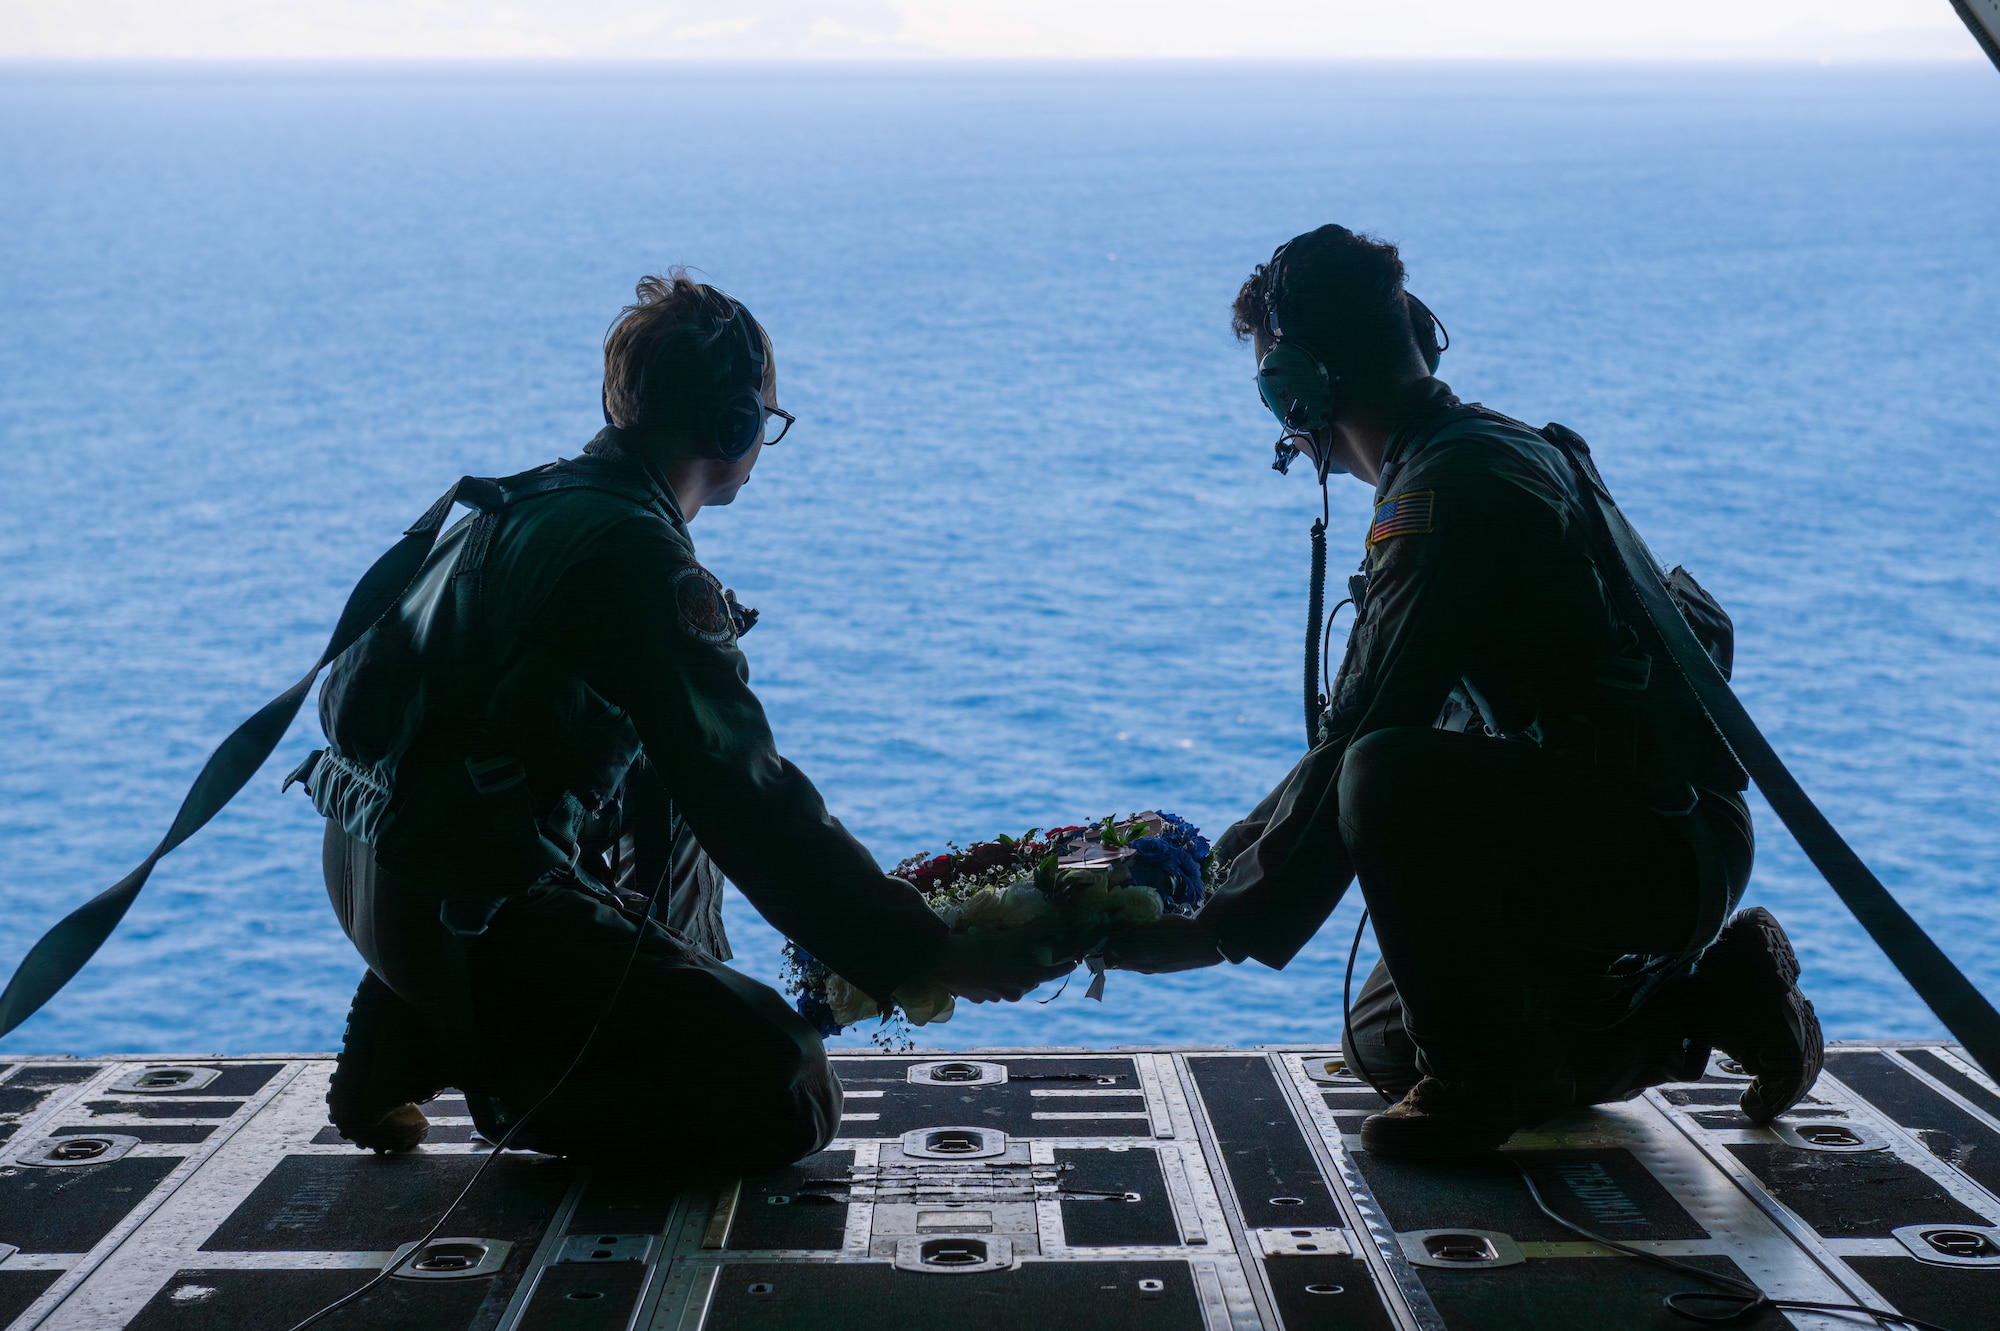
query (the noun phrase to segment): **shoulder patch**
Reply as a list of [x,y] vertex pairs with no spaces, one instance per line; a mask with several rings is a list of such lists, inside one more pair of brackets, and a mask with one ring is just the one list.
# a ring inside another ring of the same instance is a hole
[[1417,491],[1396,496],[1376,505],[1366,545],[1371,548],[1380,542],[1396,536],[1427,533],[1434,529],[1434,491]]
[[723,589],[715,577],[699,564],[691,564],[677,571],[672,577],[681,629],[699,641],[719,645],[733,641],[736,635],[734,622],[725,600]]

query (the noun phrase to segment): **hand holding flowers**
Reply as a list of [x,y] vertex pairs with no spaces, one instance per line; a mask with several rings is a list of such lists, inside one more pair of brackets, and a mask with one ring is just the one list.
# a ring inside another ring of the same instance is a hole
[[[894,872],[916,886],[952,931],[937,973],[902,985],[876,1043],[906,1042],[905,1026],[948,1020],[958,995],[975,1002],[1017,999],[1043,981],[1066,973],[1083,957],[1096,975],[1089,996],[1102,997],[1105,941],[1195,913],[1205,896],[1212,867],[1208,843],[1191,824],[1173,815],[1149,812],[1122,819],[973,844],[939,856],[907,859]],[[793,942],[785,949],[784,982],[802,1016],[828,1036],[879,1012],[878,1005]]]

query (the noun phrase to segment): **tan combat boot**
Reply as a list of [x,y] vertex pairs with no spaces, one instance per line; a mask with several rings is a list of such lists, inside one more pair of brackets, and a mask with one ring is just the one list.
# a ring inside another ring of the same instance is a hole
[[450,1084],[431,1031],[420,1013],[392,992],[371,970],[365,973],[352,1001],[342,1050],[326,1096],[330,1120],[343,1138],[380,1154],[412,1150],[426,1138],[429,1122],[417,1105],[433,1098]]
[[1395,1105],[1364,1120],[1360,1133],[1362,1149],[1377,1156],[1448,1161],[1480,1156],[1498,1149],[1520,1128],[1533,1127],[1563,1109],[1552,1088],[1515,1082],[1456,1079],[1447,1081],[1427,1074]]

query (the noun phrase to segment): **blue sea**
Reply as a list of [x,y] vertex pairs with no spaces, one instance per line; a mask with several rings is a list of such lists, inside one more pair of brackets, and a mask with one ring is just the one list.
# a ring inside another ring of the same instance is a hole
[[[1579,429],[1655,550],[1692,568],[1737,617],[1739,691],[1810,792],[1914,914],[1989,994],[2000,977],[2000,76],[1974,63],[1916,66],[1028,66],[0,68],[0,970],[64,912],[118,878],[154,844],[209,748],[313,660],[354,577],[458,475],[508,473],[579,449],[597,428],[601,336],[640,275],[687,263],[746,300],[775,336],[782,399],[800,418],[733,507],[702,512],[692,529],[706,563],[764,617],[745,645],[780,743],[883,862],[990,834],[1158,806],[1218,833],[1280,778],[1302,749],[1298,678],[1314,485],[1268,469],[1272,433],[1226,315],[1237,283],[1283,239],[1332,219],[1394,239],[1454,341],[1441,372],[1463,396]],[[317,817],[277,779],[316,742],[309,713],[234,806],[166,864],[98,960],[0,1053],[332,1049],[359,969],[319,884]],[[1106,997],[965,1008],[927,1044],[1247,1043],[1333,1039],[1358,894],[1284,973],[1249,965],[1163,978],[1113,975]],[[1786,921],[1833,1036],[1925,1036],[1938,1028],[1761,805],[1754,896]],[[1359,559],[1371,495],[1350,480],[1332,492],[1333,574]],[[774,980],[779,939],[737,898],[728,915],[742,970]]]

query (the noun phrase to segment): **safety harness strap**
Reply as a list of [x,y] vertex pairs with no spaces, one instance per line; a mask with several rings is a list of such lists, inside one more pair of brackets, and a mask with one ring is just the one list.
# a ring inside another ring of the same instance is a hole
[[434,503],[400,540],[374,563],[356,585],[322,654],[305,676],[237,727],[210,756],[190,789],[165,837],[131,873],[57,923],[32,947],[0,995],[0,1036],[4,1036],[39,1010],[91,959],[131,906],[159,860],[197,832],[237,794],[279,745],[321,671],[394,607],[420,571],[454,507],[459,503],[488,512],[502,505],[501,486],[490,478],[464,477]]
[[1628,575],[1618,600],[1637,607],[1736,756],[1817,869],[1933,1013],[1990,1076],[2000,1077],[2000,1014],[1878,880],[1807,795],[1759,729],[1672,600],[1660,566],[1614,502],[1590,458],[1588,446],[1575,432],[1553,423],[1539,432],[1567,456],[1585,493],[1585,514],[1598,543],[1616,558],[1606,560],[1606,574],[1615,563]]

